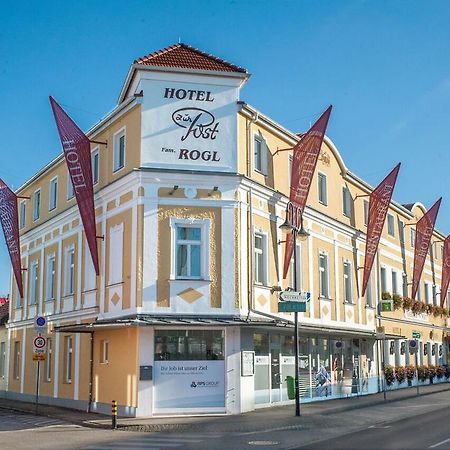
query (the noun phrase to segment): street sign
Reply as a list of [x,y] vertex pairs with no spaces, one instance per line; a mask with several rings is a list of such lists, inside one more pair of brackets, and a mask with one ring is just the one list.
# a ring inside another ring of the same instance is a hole
[[412,331],[412,338],[415,339],[420,339],[421,337],[421,332],[417,331]]
[[411,353],[416,353],[418,349],[418,341],[413,339],[408,341],[409,345],[410,354]]
[[43,316],[36,316],[34,320],[34,327],[37,332],[44,332],[46,329],[47,325],[47,321],[45,317]]
[[286,291],[282,291],[280,294],[280,300],[282,301],[299,302],[305,302],[310,301],[310,292],[306,292]]
[[306,312],[307,308],[307,302],[303,301],[282,301],[278,303],[278,312]]
[[385,337],[385,328],[381,326],[380,326],[376,328],[376,338],[379,339],[384,339]]
[[46,351],[47,339],[41,335],[37,335],[33,340],[33,353],[32,357],[33,361],[45,361],[46,359]]

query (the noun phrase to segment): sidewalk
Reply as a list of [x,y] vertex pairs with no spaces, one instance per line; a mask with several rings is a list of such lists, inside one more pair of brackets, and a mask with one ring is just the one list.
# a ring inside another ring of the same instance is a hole
[[[294,405],[265,408],[237,415],[149,418],[123,418],[118,420],[118,429],[130,431],[172,431],[180,432],[184,431],[205,432],[237,432],[244,433],[265,430],[269,423],[271,428],[300,428],[304,429],[327,425],[328,420],[333,423],[336,419],[329,416],[342,412],[384,404],[383,392],[365,396],[314,402],[301,405],[301,418],[294,416]],[[100,414],[84,412],[55,406],[39,405],[38,414],[85,426],[99,428],[111,428],[111,417]],[[6,399],[0,399],[0,408],[35,414],[35,404]],[[395,402],[416,397],[416,387],[410,387],[386,392],[386,402]],[[420,387],[420,397],[450,390],[450,383],[443,383]]]

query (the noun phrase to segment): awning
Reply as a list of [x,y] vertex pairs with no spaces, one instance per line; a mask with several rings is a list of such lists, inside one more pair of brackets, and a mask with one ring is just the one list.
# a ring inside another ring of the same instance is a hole
[[[189,327],[234,326],[268,328],[283,328],[292,330],[295,326],[293,321],[275,316],[264,315],[262,318],[254,314],[248,316],[201,316],[179,315],[161,315],[137,314],[137,315],[121,318],[106,320],[97,320],[93,322],[81,324],[62,325],[55,327],[55,332],[76,333],[91,333],[95,331],[120,329],[132,327],[149,326],[174,326]],[[375,331],[341,327],[337,328],[332,326],[309,324],[299,322],[299,334],[311,333],[334,336],[338,338],[345,338],[360,337],[364,338],[377,339]],[[405,336],[393,335],[386,335],[384,339],[405,339]]]

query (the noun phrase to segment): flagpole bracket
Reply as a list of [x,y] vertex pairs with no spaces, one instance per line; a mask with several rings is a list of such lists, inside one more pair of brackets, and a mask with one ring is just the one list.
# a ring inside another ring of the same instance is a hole
[[21,199],[26,199],[30,200],[32,198],[29,196],[16,196],[16,198]]
[[28,269],[24,267],[21,267],[21,271],[27,271]]
[[288,147],[290,148],[278,149],[277,149],[273,155],[274,156],[278,154],[279,152],[290,151],[288,150],[293,150],[294,147]]
[[90,140],[90,144],[91,143],[97,144],[104,145],[107,147],[108,145],[108,141],[106,140],[107,141],[102,141]]
[[360,197],[370,197],[370,194],[359,194],[361,195],[357,195],[354,197],[354,201],[355,200]]
[[100,235],[95,237],[97,238],[95,239],[99,239],[104,241],[104,235]]

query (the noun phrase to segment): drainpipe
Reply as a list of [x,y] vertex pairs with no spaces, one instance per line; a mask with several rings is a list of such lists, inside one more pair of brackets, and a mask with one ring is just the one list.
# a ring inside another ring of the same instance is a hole
[[87,412],[89,413],[92,412],[93,394],[93,371],[94,373],[93,366],[94,343],[94,332],[90,332],[90,368],[89,389],[89,395],[88,408]]
[[[252,196],[252,187],[250,186],[248,197],[247,224],[248,222],[247,239],[248,239],[247,252],[248,269],[247,271],[248,293],[248,306],[247,321],[249,320],[250,312],[253,311],[253,299],[254,295],[253,284],[253,272],[254,268],[253,259],[254,252],[253,229],[253,219]],[[257,121],[260,115],[256,112],[251,120],[247,122],[246,130],[247,132],[247,144],[246,148],[247,158],[247,176],[251,181],[251,125]]]

